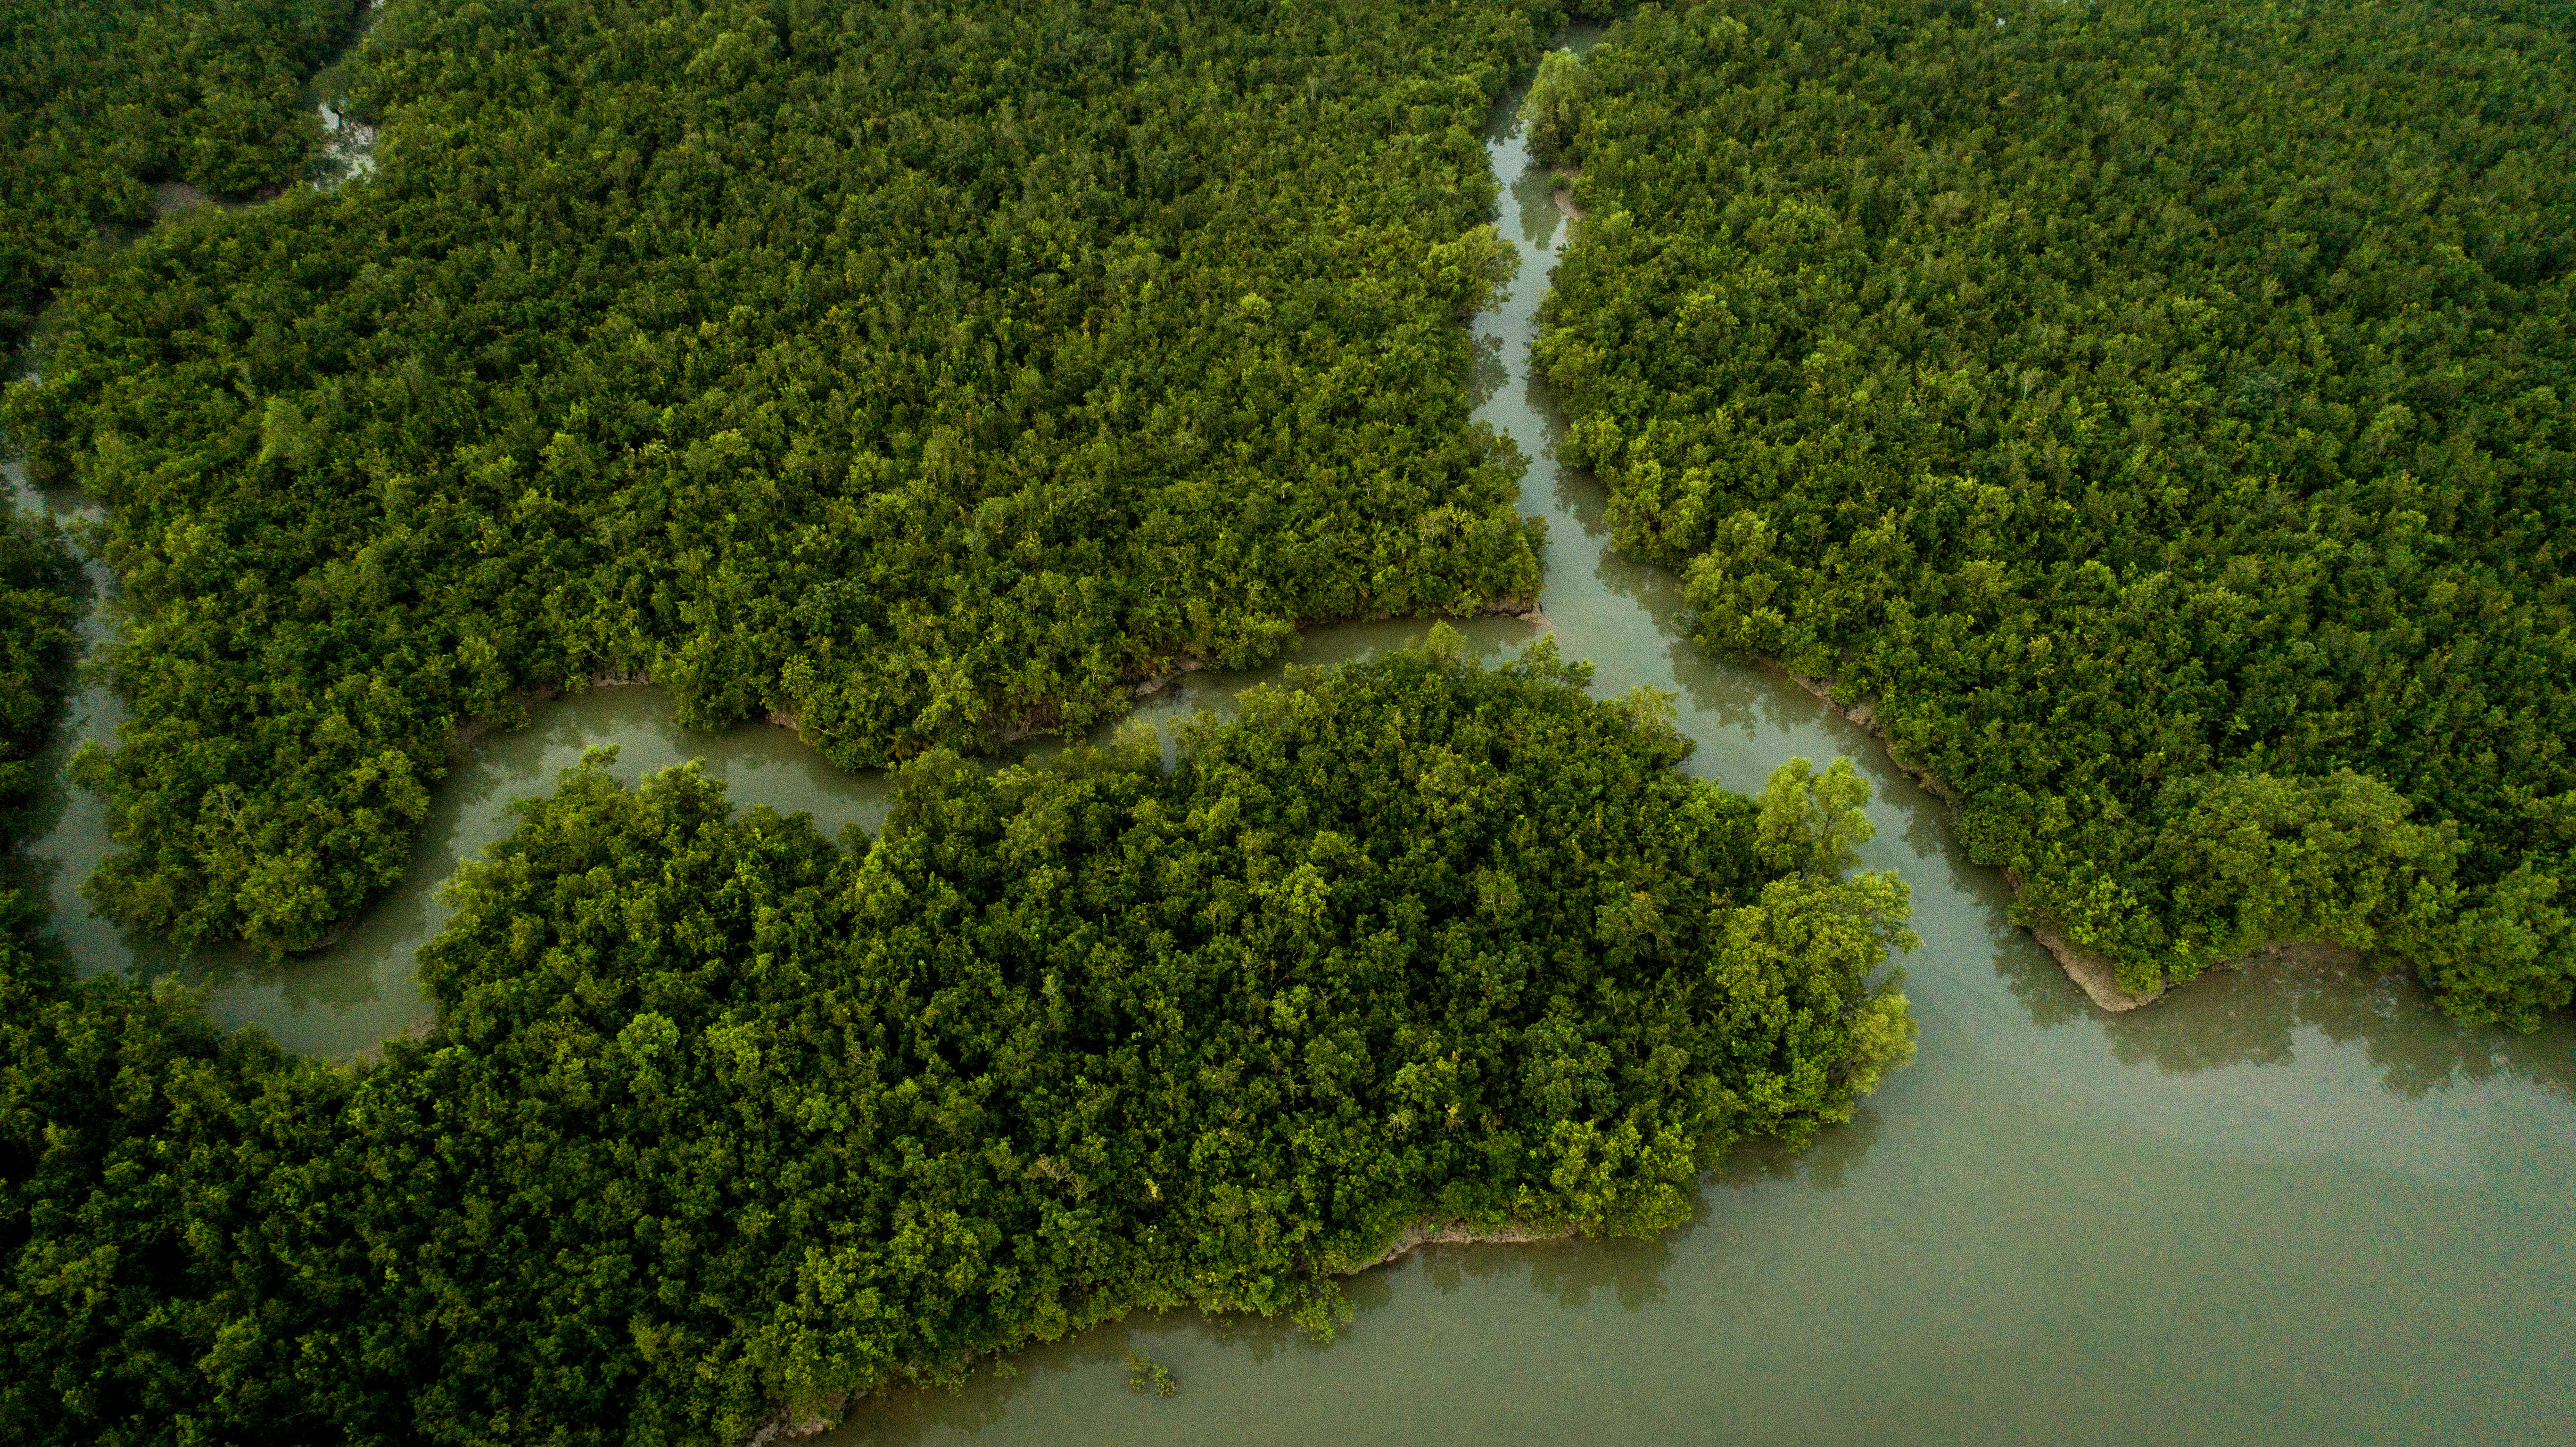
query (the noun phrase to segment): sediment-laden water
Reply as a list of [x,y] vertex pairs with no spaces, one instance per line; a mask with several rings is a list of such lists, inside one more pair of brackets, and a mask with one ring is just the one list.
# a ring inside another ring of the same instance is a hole
[[[2310,965],[2216,974],[2130,1015],[2102,1015],[2007,914],[2000,874],[1967,864],[1942,806],[1890,766],[1876,742],[1778,674],[1716,661],[1689,642],[1675,578],[1609,555],[1601,489],[1548,461],[1553,412],[1526,367],[1535,310],[1567,227],[1503,111],[1487,140],[1523,265],[1508,300],[1478,319],[1480,412],[1532,457],[1522,508],[1550,519],[1543,611],[1567,657],[1592,659],[1603,696],[1644,684],[1675,693],[1693,773],[1748,791],[1786,756],[1852,754],[1875,781],[1878,834],[1864,860],[1910,881],[1924,947],[1905,966],[1923,1041],[1920,1059],[1803,1155],[1747,1150],[1707,1178],[1694,1224],[1650,1241],[1430,1248],[1349,1282],[1354,1317],[1330,1346],[1278,1324],[1181,1313],[1133,1320],[1021,1354],[959,1390],[864,1401],[832,1444],[1321,1443],[2566,1443],[2576,1428],[2576,1031],[2563,1016],[2532,1037],[2453,1028],[2410,983]],[[443,785],[409,880],[330,951],[274,966],[243,958],[180,962],[91,915],[75,888],[107,847],[97,802],[69,788],[32,856],[85,970],[177,971],[202,983],[218,1019],[266,1027],[295,1049],[350,1055],[423,1019],[410,955],[444,920],[433,890],[460,860],[507,831],[509,799],[542,791],[591,744],[617,743],[625,776],[699,756],[739,802],[810,811],[828,830],[881,817],[883,778],[837,771],[783,730],[754,724],[717,737],[678,730],[658,689],[608,688],[538,707],[532,728],[478,742]],[[1294,661],[1329,662],[1420,637],[1421,624],[1376,624],[1312,632]],[[1138,713],[1159,724],[1276,671],[1193,675]],[[95,685],[82,693],[57,756],[114,730],[117,701]],[[1132,1350],[1175,1371],[1178,1396],[1130,1393],[1123,1359]],[[1487,618],[1463,629],[1490,656],[1533,638],[1535,624]]]

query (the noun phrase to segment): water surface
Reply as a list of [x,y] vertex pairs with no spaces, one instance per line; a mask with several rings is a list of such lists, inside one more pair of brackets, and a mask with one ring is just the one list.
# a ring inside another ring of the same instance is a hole
[[[1877,742],[1778,674],[1716,661],[1690,642],[1676,578],[1610,555],[1601,488],[1547,461],[1556,418],[1526,364],[1536,305],[1565,236],[1548,177],[1501,117],[1487,139],[1523,264],[1509,300],[1480,318],[1482,415],[1534,457],[1522,508],[1550,519],[1542,606],[1567,656],[1593,660],[1604,697],[1643,683],[1678,695],[1678,725],[1700,745],[1684,769],[1741,791],[1789,756],[1851,754],[1872,778],[1878,836],[1864,858],[1909,880],[1924,948],[1905,963],[1922,1038],[1920,1058],[1805,1154],[1745,1150],[1705,1180],[1695,1223],[1653,1241],[1433,1248],[1350,1282],[1355,1318],[1328,1347],[1275,1323],[1182,1313],[1138,1318],[1023,1353],[957,1391],[899,1393],[863,1403],[829,1444],[1368,1444],[1847,1443],[2556,1444],[2576,1437],[2576,1034],[2563,1016],[2533,1037],[2453,1028],[2411,984],[2322,967],[2218,973],[2126,1016],[2099,1013],[2026,933],[2010,925],[2000,873],[1968,864],[1942,805],[1889,765]],[[1180,1394],[1167,1400],[1126,1388],[1130,1349],[1175,1371]]]
[[[1565,234],[1548,178],[1499,119],[1488,140],[1523,267],[1508,299],[1477,320],[1479,412],[1532,457],[1522,508],[1550,519],[1542,606],[1567,657],[1592,659],[1604,697],[1643,684],[1675,693],[1695,775],[1750,791],[1785,757],[1852,754],[1876,785],[1868,867],[1898,869],[1911,885],[1924,949],[1907,962],[1922,1057],[1805,1154],[1745,1150],[1705,1180],[1695,1223],[1651,1241],[1431,1249],[1350,1282],[1354,1317],[1333,1345],[1315,1345],[1281,1324],[1183,1313],[1140,1318],[1026,1352],[956,1392],[897,1393],[862,1404],[831,1444],[1334,1443],[2570,1443],[2576,1430],[2576,1033],[2563,1016],[2532,1037],[2455,1029],[2408,983],[2315,966],[2216,974],[2127,1016],[2101,1015],[2007,914],[2001,877],[1966,863],[1942,806],[1890,766],[1874,741],[1777,674],[1713,660],[1690,642],[1674,577],[1609,555],[1601,489],[1548,461],[1554,412],[1526,369],[1534,312]],[[836,771],[785,731],[755,724],[715,737],[678,730],[658,689],[601,690],[538,708],[534,727],[477,744],[443,786],[409,880],[330,952],[276,966],[234,959],[182,962],[97,920],[73,888],[106,846],[94,800],[63,790],[58,824],[33,850],[85,969],[180,970],[205,986],[218,1019],[264,1026],[298,1049],[349,1054],[424,1017],[410,953],[441,924],[434,883],[507,827],[507,801],[543,790],[592,743],[618,743],[623,776],[699,756],[739,801],[812,812],[827,831],[882,818],[883,777]],[[1314,631],[1296,661],[1329,662],[1420,638],[1423,625],[1394,623]],[[1225,702],[1264,672],[1192,675],[1139,714],[1156,723]],[[1177,1372],[1177,1397],[1131,1394],[1122,1361],[1131,1348]],[[1495,657],[1535,636],[1532,624],[1489,618],[1465,626],[1472,646]],[[93,686],[78,699],[71,738],[108,738],[116,701]]]

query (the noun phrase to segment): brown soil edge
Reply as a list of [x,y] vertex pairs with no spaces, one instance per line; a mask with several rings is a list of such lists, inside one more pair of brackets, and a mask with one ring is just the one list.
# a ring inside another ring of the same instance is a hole
[[[2128,991],[2119,982],[2115,965],[2067,939],[2050,919],[2025,926],[2097,1008],[2107,1013],[2122,1013],[2153,1003],[2167,994],[2168,987],[2144,993]],[[1843,705],[1832,696],[1833,678],[1802,675],[1771,659],[1761,659],[1762,664],[1784,674],[1842,716],[1876,737],[1890,762],[1933,795],[1956,807],[1957,792],[1938,777],[1899,754],[1876,719],[1872,702]],[[2237,968],[2266,963],[2328,964],[2347,968],[2364,963],[2364,953],[2348,946],[2312,941],[2278,941],[2254,947],[2245,954],[2217,962],[2214,968]],[[2009,868],[2004,877],[2017,900],[2023,892],[2023,881]]]
[[814,1409],[800,1415],[781,1408],[744,1440],[742,1447],[765,1447],[773,1441],[794,1441],[818,1435],[839,1424],[841,1411],[848,1401],[847,1393],[828,1394]]
[[1407,1228],[1383,1253],[1346,1274],[1355,1275],[1398,1260],[1423,1247],[1438,1245],[1532,1244],[1552,1243],[1572,1239],[1576,1234],[1570,1226],[1549,1226],[1511,1220],[1494,1227],[1480,1228],[1461,1221],[1438,1222],[1426,1219]]
[[[1577,1234],[1570,1227],[1539,1225],[1516,1221],[1480,1228],[1464,1222],[1426,1219],[1406,1228],[1382,1254],[1340,1275],[1354,1276],[1393,1262],[1429,1245],[1543,1244],[1569,1240]],[[845,1393],[832,1393],[802,1414],[780,1407],[745,1439],[740,1447],[768,1447],[771,1443],[796,1441],[815,1436],[838,1426],[851,1397]]]
[[[2162,988],[2143,994],[2127,991],[2118,982],[2116,968],[2109,962],[2078,947],[2044,923],[2025,927],[2101,1011],[2118,1014],[2153,1003],[2166,992]],[[2017,878],[2006,872],[2016,896],[2022,891]]]

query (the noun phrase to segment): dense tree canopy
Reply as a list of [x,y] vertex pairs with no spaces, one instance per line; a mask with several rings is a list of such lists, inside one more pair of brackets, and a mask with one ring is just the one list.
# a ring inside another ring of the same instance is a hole
[[1747,0],[1644,13],[1581,64],[1559,62],[1541,125],[1591,212],[1552,291],[1540,359],[1573,410],[1571,454],[1607,479],[1621,543],[1686,571],[1705,641],[1829,678],[1845,703],[1869,703],[1893,748],[1955,789],[1974,854],[2018,871],[2030,918],[2048,917],[2145,989],[2276,938],[2336,941],[2414,965],[2462,1018],[2529,1024],[2576,988],[2576,608],[2566,560],[2576,529],[2576,78],[2564,5],[2127,0],[1965,7],[1933,0]]
[[181,181],[218,197],[241,197],[288,179],[315,148],[319,127],[302,103],[303,86],[351,29],[359,0],[15,0],[0,7],[0,358],[15,348],[65,261],[108,225],[148,225],[155,211],[154,181]]
[[355,106],[383,125],[373,180],[224,215],[190,214],[79,275],[41,382],[12,392],[6,418],[40,478],[74,477],[111,507],[109,554],[134,617],[114,666],[132,717],[84,777],[110,796],[122,847],[91,885],[110,913],[193,941],[239,935],[272,949],[304,946],[399,874],[457,725],[508,711],[513,691],[648,670],[700,727],[779,712],[845,766],[877,765],[1019,729],[1083,729],[1118,708],[1120,686],[1185,657],[1243,664],[1278,649],[1300,619],[1471,610],[1536,589],[1509,448],[1467,417],[1465,315],[1512,263],[1484,221],[1494,193],[1475,128],[1552,9],[1475,0],[1207,4],[553,0],[507,7],[394,0],[345,65]]
[[693,765],[624,788],[593,759],[453,883],[459,913],[421,958],[439,1023],[363,1069],[288,1059],[251,1036],[217,1039],[182,1002],[111,981],[75,988],[12,960],[0,996],[1,1426],[18,1442],[731,1443],[777,1406],[960,1371],[979,1355],[1150,1305],[1329,1315],[1330,1283],[1422,1218],[1626,1234],[1680,1222],[1710,1153],[1754,1132],[1801,1139],[1912,1052],[1903,997],[1867,978],[1908,935],[1901,882],[1846,876],[1866,788],[1848,766],[1784,768],[1759,804],[1686,778],[1663,699],[1593,702],[1545,649],[1493,672],[1462,661],[1453,642],[1249,694],[1240,719],[1188,728],[1170,772],[1149,739],[992,774],[937,749],[908,765],[881,836],[823,840],[801,816],[733,812]]
[[22,813],[33,803],[38,785],[35,758],[50,736],[68,686],[77,644],[74,628],[84,588],[79,567],[54,524],[41,514],[18,512],[0,501],[0,851],[23,827]]

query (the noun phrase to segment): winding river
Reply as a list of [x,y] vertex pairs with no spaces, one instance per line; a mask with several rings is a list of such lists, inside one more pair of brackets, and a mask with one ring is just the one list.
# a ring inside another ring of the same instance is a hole
[[[1943,807],[1890,765],[1877,743],[1779,674],[1716,661],[1688,641],[1676,579],[1609,554],[1601,488],[1550,463],[1553,410],[1525,365],[1535,311],[1568,228],[1504,107],[1486,138],[1523,265],[1507,300],[1479,318],[1478,412],[1533,457],[1521,502],[1550,521],[1542,609],[1566,656],[1593,660],[1602,696],[1643,684],[1675,693],[1695,775],[1750,791],[1786,756],[1851,754],[1874,780],[1877,837],[1864,858],[1909,880],[1924,946],[1905,966],[1922,1036],[1920,1059],[1804,1154],[1745,1150],[1704,1180],[1696,1222],[1653,1241],[1429,1248],[1348,1282],[1355,1316],[1330,1346],[1276,1323],[1183,1313],[1138,1318],[1021,1354],[956,1390],[864,1401],[830,1444],[1510,1444],[1529,1443],[2549,1443],[2576,1442],[2576,1027],[2563,1015],[2530,1037],[2452,1027],[2410,983],[2316,965],[2218,973],[2129,1015],[2103,1015],[2008,916],[2001,875],[1967,863]],[[85,969],[175,970],[201,983],[213,1014],[318,1054],[352,1055],[425,1016],[410,953],[444,921],[435,884],[507,827],[509,799],[540,792],[591,743],[616,742],[626,776],[698,756],[739,801],[811,812],[827,830],[882,817],[883,779],[839,772],[784,731],[754,724],[717,737],[681,732],[656,688],[603,689],[541,707],[533,727],[479,743],[443,786],[408,882],[330,951],[275,967],[247,959],[179,961],[90,914],[76,888],[107,845],[96,801],[64,786],[32,858]],[[1383,624],[1314,631],[1295,661],[1329,662],[1420,637],[1422,625]],[[1195,674],[1139,714],[1158,723],[1228,699],[1263,674]],[[117,701],[96,686],[80,695],[62,752],[114,732]],[[1532,623],[1484,618],[1462,630],[1495,657],[1536,635]],[[1127,1389],[1130,1350],[1174,1371],[1172,1399]],[[78,499],[30,495],[28,503],[78,513]]]

